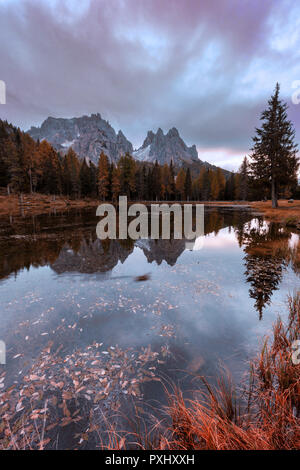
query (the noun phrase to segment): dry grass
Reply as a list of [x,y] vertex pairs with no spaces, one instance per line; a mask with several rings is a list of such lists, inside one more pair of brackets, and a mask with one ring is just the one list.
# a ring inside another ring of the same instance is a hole
[[[230,380],[219,382],[219,386],[214,391],[207,384],[207,391],[201,394],[201,399],[185,401],[180,390],[171,396],[168,411],[172,418],[171,438],[168,449],[205,449],[240,450],[262,449],[267,450],[279,449],[284,450],[299,449],[300,445],[300,366],[292,363],[293,341],[299,338],[300,324],[300,292],[293,297],[289,297],[289,321],[285,324],[279,317],[274,325],[272,341],[270,345],[267,339],[263,343],[261,350],[256,359],[252,362],[248,386],[245,390],[242,399],[241,395],[236,399],[237,394]],[[243,410],[238,407],[237,403],[244,403]]]
[[251,207],[263,213],[264,217],[268,220],[284,224],[290,226],[296,226],[300,221],[300,201],[297,200],[289,204],[287,200],[279,200],[277,209],[272,209],[271,201],[261,202],[250,202]]
[[70,199],[66,197],[41,194],[36,193],[31,195],[27,194],[22,196],[22,201],[19,195],[13,194],[8,196],[0,195],[0,215],[36,215],[50,213],[55,209],[61,211],[73,208],[77,208],[94,207],[98,205],[99,201],[95,199]]
[[[32,194],[23,194],[22,199],[22,203],[20,196],[16,194],[6,195],[0,194],[0,215],[37,215],[51,212],[55,209],[63,211],[72,208],[81,208],[98,206],[101,201],[97,199],[88,198],[82,199],[72,199],[62,196],[55,196],[36,193]],[[216,206],[233,205],[239,205],[242,203],[238,201],[201,201],[201,204]],[[128,201],[128,205],[138,202],[144,203],[145,205],[153,203],[182,204],[188,203],[188,201]],[[190,204],[195,204],[197,201],[191,201]]]
[[206,391],[196,391],[197,399],[185,400],[181,391],[177,388],[172,394],[168,394],[169,404],[165,410],[167,422],[172,422],[167,427],[158,421],[144,441],[138,432],[121,436],[113,429],[109,429],[115,440],[110,449],[132,448],[133,443],[139,441],[139,447],[144,449],[193,450],[295,450],[300,448],[300,365],[292,364],[292,343],[299,337],[300,323],[300,292],[289,298],[289,320],[286,324],[279,318],[274,325],[271,345],[266,338],[259,354],[251,364],[249,376],[249,383],[242,392],[235,389],[229,375],[218,382],[218,386],[213,388],[204,380]]

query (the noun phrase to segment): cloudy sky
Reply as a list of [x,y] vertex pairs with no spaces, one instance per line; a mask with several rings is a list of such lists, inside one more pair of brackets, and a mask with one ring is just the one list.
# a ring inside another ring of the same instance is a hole
[[38,125],[49,115],[56,117],[71,117],[98,112],[113,125],[116,131],[120,128],[135,147],[140,146],[148,130],[160,127],[165,131],[175,125],[188,145],[196,144],[200,158],[230,169],[237,169],[243,156],[248,153],[254,128],[259,122],[258,118],[277,81],[281,84],[282,96],[290,105],[289,114],[295,125],[297,141],[300,142],[300,105],[293,104],[292,95],[300,98],[300,3],[293,0],[43,0],[0,0],[0,79],[7,83],[7,105],[0,105],[0,116],[26,130],[32,125]]

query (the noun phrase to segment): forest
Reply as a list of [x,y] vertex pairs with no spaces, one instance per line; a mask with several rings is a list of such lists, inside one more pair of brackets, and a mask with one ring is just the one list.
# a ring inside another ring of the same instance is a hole
[[298,145],[294,143],[295,133],[292,123],[287,119],[287,104],[280,101],[279,96],[280,87],[278,83],[266,109],[261,115],[262,127],[256,130],[256,134],[253,138],[253,147],[250,151],[250,162],[246,155],[237,173],[224,172],[221,168],[199,163],[197,172],[189,167],[176,167],[173,163],[160,165],[156,160],[155,164],[136,161],[130,154],[124,154],[115,165],[102,151],[97,166],[85,158],[81,160],[71,147],[65,155],[55,150],[52,145],[45,140],[36,142],[26,133],[5,121],[0,121],[0,187],[4,188],[5,194],[16,193],[37,193],[64,195],[74,199],[90,197],[110,201],[117,201],[120,195],[126,195],[129,200],[152,201],[166,201],[265,200],[272,197],[272,206],[277,207],[278,198],[299,198],[300,192],[297,176],[299,161],[297,155]]

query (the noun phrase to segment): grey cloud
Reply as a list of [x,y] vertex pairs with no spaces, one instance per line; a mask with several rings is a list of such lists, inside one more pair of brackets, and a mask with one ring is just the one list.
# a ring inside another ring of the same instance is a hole
[[[208,0],[204,1],[120,0],[91,0],[78,14],[76,1],[59,0],[54,7],[53,1],[21,0],[17,1],[0,2],[0,42],[0,76],[7,84],[7,105],[0,107],[1,116],[26,129],[41,122],[49,115],[67,117],[99,112],[117,128],[122,128],[126,136],[136,145],[140,145],[148,129],[177,127],[189,144],[196,144],[201,156],[201,146],[207,148],[226,147],[234,152],[241,148],[247,150],[260,113],[277,80],[286,79],[286,74],[291,68],[291,81],[297,78],[293,56],[297,57],[299,46],[285,54],[270,47],[273,18],[282,15],[284,8],[299,11],[291,0],[283,0],[279,6],[274,2],[262,2],[258,0]],[[265,94],[255,87],[255,79],[251,83],[251,97],[240,98],[239,91],[246,86],[244,79],[255,60],[261,60],[261,71],[265,68],[270,71]],[[290,111],[300,131],[299,110],[295,108]]]

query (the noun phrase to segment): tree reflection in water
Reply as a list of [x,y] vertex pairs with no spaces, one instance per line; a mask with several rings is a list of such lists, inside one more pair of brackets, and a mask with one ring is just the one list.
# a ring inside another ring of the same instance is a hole
[[251,286],[249,290],[250,297],[255,300],[255,307],[259,315],[259,319],[262,319],[263,313],[263,309],[270,304],[273,292],[277,289],[282,279],[283,273],[292,257],[292,251],[289,245],[289,241],[291,237],[291,233],[276,223],[267,223],[261,219],[257,219],[238,228],[237,233],[238,240],[244,245],[245,258],[244,258],[246,270],[245,274],[247,282],[249,282]]
[[[92,273],[109,273],[119,262],[123,263],[136,247],[142,250],[149,263],[155,262],[159,265],[164,261],[170,266],[174,266],[185,249],[185,240],[128,240],[109,240],[101,241],[97,239],[95,229],[97,221],[94,211],[73,211],[67,213],[23,219],[0,218],[0,280],[14,272],[15,276],[21,269],[49,265],[58,274],[69,272]],[[278,289],[284,272],[289,263],[297,275],[300,273],[300,243],[291,248],[292,232],[276,223],[267,223],[261,218],[253,217],[251,211],[220,209],[208,207],[205,211],[205,236],[213,233],[216,237],[221,229],[234,230],[238,244],[244,251],[245,272],[246,280],[250,285],[249,296],[256,301],[254,305],[261,319],[265,307],[270,303],[273,292]],[[294,235],[297,242],[299,237]]]

